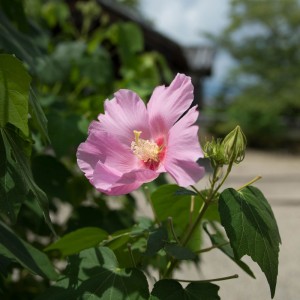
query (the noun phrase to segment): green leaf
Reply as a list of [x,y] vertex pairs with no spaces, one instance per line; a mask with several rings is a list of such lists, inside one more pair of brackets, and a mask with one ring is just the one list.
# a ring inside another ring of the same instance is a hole
[[[148,289],[148,284],[145,276],[139,269],[121,269],[118,267],[118,263],[112,251],[108,248],[101,247],[99,248],[88,250],[80,255],[85,265],[83,269],[85,273],[89,278],[82,283],[78,290],[78,294],[82,295],[82,299],[90,299],[91,294],[95,297],[92,299],[104,299],[102,300],[111,299],[117,300],[136,299],[148,299],[149,294]],[[93,269],[88,271],[90,265]],[[86,260],[92,260],[89,262]],[[97,268],[94,266],[100,266]]]
[[67,185],[72,178],[72,176],[68,169],[55,157],[48,155],[38,155],[33,158],[31,165],[33,175],[36,182],[43,190],[49,197],[55,197],[59,198],[64,201],[66,201],[68,197],[67,189]]
[[82,41],[68,41],[59,43],[52,54],[44,59],[39,61],[36,67],[36,69],[39,80],[47,84],[52,85],[59,81],[69,80],[70,73],[73,64],[81,59],[84,54],[85,49],[87,45]]
[[40,103],[36,96],[36,95],[32,88],[30,88],[29,103],[30,104],[29,109],[30,114],[33,120],[41,134],[44,141],[50,143],[50,139],[48,134],[47,123],[48,122]]
[[49,214],[48,199],[46,195],[38,186],[35,182],[33,178],[28,159],[27,155],[26,157],[24,146],[23,147],[24,141],[12,130],[6,129],[2,130],[2,134],[3,140],[5,145],[9,145],[11,154],[13,157],[18,167],[18,173],[23,179],[27,189],[31,192],[38,205],[43,213],[43,215],[47,224],[55,236],[56,234],[52,225],[51,220]]
[[[106,84],[106,85],[110,84],[113,80],[113,67],[111,59],[109,53],[103,48],[98,47],[90,56],[82,56],[77,60],[78,64],[78,67],[80,71],[80,77],[88,82],[93,84],[96,87]],[[101,70],[101,72],[98,71]],[[94,75],[97,74],[97,76]]]
[[[164,185],[159,187],[156,191],[151,194],[152,203],[157,216],[158,220],[162,222],[167,220],[169,216],[172,217],[175,231],[176,235],[179,237],[184,233],[186,229],[189,225],[190,219],[191,195],[175,195],[179,188],[177,185]],[[200,246],[200,232],[201,228],[199,227],[195,232],[193,236],[192,241],[189,245],[193,250],[198,250]],[[197,196],[195,196],[194,210],[192,216],[193,222],[196,218],[202,202],[202,200]]]
[[51,114],[47,115],[49,123],[48,124],[49,135],[52,142],[52,145],[58,157],[70,155],[74,155],[79,144],[84,140],[85,136],[79,129],[79,124],[82,119],[82,116],[74,114],[66,115],[62,113],[56,112],[52,112]]
[[17,221],[17,217],[22,204],[26,198],[28,191],[25,181],[22,175],[19,171],[19,167],[18,163],[14,160],[12,151],[10,146],[5,136],[4,130],[0,128],[0,214],[8,217],[13,224]]
[[147,243],[147,248],[145,254],[146,255],[151,256],[155,255],[158,251],[164,247],[166,242],[168,241],[168,234],[167,230],[163,227],[159,227],[159,228],[151,232],[150,232]]
[[184,290],[180,283],[174,280],[168,279],[164,279],[155,283],[154,287],[151,293],[150,300],[182,300],[219,300],[218,292],[219,288],[218,286],[208,282],[196,282],[190,283]]
[[165,249],[168,254],[174,258],[180,260],[192,260],[196,259],[196,255],[190,249],[186,248],[174,243],[168,243],[165,245]]
[[20,59],[25,62],[30,66],[31,71],[35,71],[37,64],[38,58],[42,58],[42,53],[38,47],[36,42],[28,35],[24,34],[18,30],[16,28],[12,22],[6,17],[4,13],[0,9],[0,48],[5,50],[6,52],[11,53],[15,55]]
[[33,247],[26,242],[21,239],[10,230],[5,224],[0,221],[0,238],[1,242],[0,247],[0,254],[19,263],[24,267],[33,273],[53,280],[57,280],[57,274],[54,269],[50,261],[46,255],[37,249]]
[[132,23],[128,22],[124,23],[118,23],[118,50],[122,61],[125,66],[129,66],[135,63],[135,58],[136,58],[135,54],[142,51],[144,47],[143,35],[140,28],[135,24],[131,22]]
[[115,233],[111,235],[111,239],[107,241],[106,246],[115,251],[116,250],[123,247],[125,245],[129,242],[131,238],[130,233],[126,228],[126,230],[122,230]]
[[101,229],[96,227],[84,227],[86,228],[79,229],[63,236],[62,238],[45,248],[44,251],[57,250],[61,252],[62,256],[68,256],[74,254],[76,254],[85,249],[87,249],[95,246],[108,237],[107,233]]
[[222,224],[225,229],[236,258],[239,259],[245,255],[249,255],[258,264],[265,275],[269,284],[272,298],[274,297],[276,286],[278,270],[278,264],[279,244],[281,241],[276,221],[271,208],[264,196],[256,187],[247,187],[238,192],[231,188],[225,190],[221,193],[219,201],[219,210]]
[[[0,256],[0,274],[1,274],[5,277],[9,276],[8,275],[8,271],[7,269],[12,262],[13,261],[5,256],[1,255]],[[1,289],[0,291],[1,293]]]
[[29,133],[28,126],[28,109],[29,91],[30,83],[31,79],[21,62],[17,59],[11,55],[5,54],[0,54],[0,127],[4,127],[8,123],[12,124],[21,130],[26,137]]
[[86,249],[80,253],[78,257],[71,257],[69,265],[66,271],[68,275],[64,277],[39,298],[44,300],[57,299],[71,299],[118,300],[133,300],[131,299],[145,300],[149,298],[148,284],[145,275],[140,270],[132,268],[124,269],[119,268],[117,260],[114,254],[109,248],[103,247]]
[[21,31],[26,31],[28,28],[28,21],[25,14],[23,4],[23,2],[19,0],[2,0],[0,3],[0,9],[8,16],[10,20],[12,20],[14,25]]
[[[218,248],[220,250],[232,260],[251,277],[255,278],[255,277],[249,266],[242,261],[235,258],[233,251],[230,245],[221,235],[222,234],[211,234],[208,230],[207,226],[205,225],[203,226],[205,231],[208,235],[209,236],[211,241],[214,246],[218,246]],[[218,245],[223,245],[221,246]]]

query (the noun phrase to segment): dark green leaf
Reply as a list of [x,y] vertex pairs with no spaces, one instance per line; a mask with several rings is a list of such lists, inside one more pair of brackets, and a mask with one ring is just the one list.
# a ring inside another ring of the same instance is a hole
[[[205,224],[204,229],[209,236],[211,241],[214,246],[218,246],[218,248],[219,249],[232,260],[251,277],[255,278],[255,277],[249,266],[242,261],[235,258],[233,251],[229,243],[219,234],[211,234],[208,230],[207,226]],[[218,245],[223,245],[221,246]]]
[[187,293],[190,300],[220,300],[220,298],[218,294],[219,286],[216,285],[208,282],[194,282],[189,284],[186,288],[186,293]]
[[81,251],[95,246],[108,237],[107,233],[101,229],[96,227],[84,227],[86,228],[79,229],[73,232],[69,233],[65,235],[60,239],[47,247],[44,251],[59,250],[63,256],[67,256],[78,253]]
[[29,65],[31,70],[33,71],[36,69],[38,58],[42,58],[42,53],[30,36],[24,34],[17,30],[14,25],[10,22],[0,9],[0,48],[5,50],[6,52],[11,53],[15,55],[20,59],[25,62]]
[[153,289],[149,300],[219,300],[220,298],[218,295],[219,286],[206,282],[196,282],[190,283],[184,290],[180,283],[174,280],[168,279],[164,279],[156,282]]
[[219,210],[222,224],[225,229],[236,258],[239,259],[245,255],[249,255],[260,267],[265,274],[269,284],[272,298],[274,297],[276,286],[278,270],[278,260],[280,237],[276,221],[271,208],[264,196],[256,187],[247,187],[238,192],[232,188],[224,190],[220,195],[219,206]]
[[167,230],[163,227],[159,227],[159,228],[151,232],[150,232],[147,243],[147,249],[145,253],[145,255],[153,256],[154,255],[161,249],[163,248],[165,244],[168,240],[168,234]]
[[48,199],[46,195],[38,186],[35,182],[33,178],[31,170],[29,164],[28,157],[26,156],[23,144],[23,140],[16,134],[15,134],[13,130],[2,130],[2,136],[5,144],[9,145],[11,150],[11,154],[14,158],[18,166],[18,173],[23,179],[27,189],[31,192],[34,198],[37,202],[42,212],[46,222],[49,227],[52,231],[55,236],[55,233],[53,228],[49,214]]
[[7,256],[0,255],[0,273],[5,277],[7,277],[8,273],[7,270],[8,266],[12,263],[12,260],[6,257]]
[[82,57],[86,47],[85,43],[82,41],[69,41],[61,43],[57,46],[52,54],[44,59],[39,61],[36,68],[37,73],[40,80],[48,84],[54,84],[57,82],[67,80],[69,77],[71,69],[73,63],[77,61]]
[[0,9],[4,11],[5,13],[13,22],[17,27],[20,31],[26,31],[28,28],[28,22],[24,12],[23,1],[19,0],[12,0],[14,1],[8,0],[2,0],[0,3]]
[[[80,255],[84,265],[83,271],[89,279],[85,280],[78,289],[78,294],[81,295],[82,299],[89,299],[92,293],[94,299],[113,299],[117,300],[134,299],[148,299],[149,294],[148,289],[148,284],[145,275],[137,269],[121,269],[118,267],[118,263],[112,251],[108,248],[100,247],[101,248],[88,250]],[[98,265],[98,269],[94,267]]]
[[68,195],[67,192],[67,188],[68,180],[72,179],[71,174],[67,168],[55,157],[47,155],[38,155],[33,158],[31,165],[33,175],[36,182],[43,190],[50,197],[55,197],[59,198],[64,201],[67,200]]
[[196,259],[196,255],[190,249],[186,248],[174,243],[168,243],[165,245],[165,249],[168,254],[174,258],[180,260],[192,260]]
[[79,123],[82,119],[80,115],[73,114],[66,116],[65,114],[52,112],[51,114],[47,115],[49,123],[48,124],[49,135],[52,142],[52,145],[58,157],[71,154],[74,155],[79,144],[84,140],[85,136],[79,129]]
[[5,54],[0,54],[0,127],[4,128],[6,124],[9,123],[15,126],[21,130],[26,137],[29,133],[28,128],[28,110],[29,90],[31,78],[20,61],[11,55]]
[[45,294],[39,298],[44,300],[57,299],[64,299],[63,296],[72,297],[67,299],[79,299],[126,300],[130,300],[134,299],[145,300],[149,298],[148,284],[145,276],[140,270],[131,268],[127,269],[122,269],[118,267],[118,263],[114,253],[109,248],[101,247],[84,250],[80,253],[78,258],[72,256],[67,271],[67,275]]
[[54,269],[51,263],[46,255],[37,249],[33,247],[21,239],[10,230],[5,224],[0,221],[0,238],[1,242],[0,247],[0,254],[19,263],[24,267],[33,273],[53,280],[57,279],[57,274]]
[[0,214],[6,215],[10,220],[14,224],[17,220],[17,216],[20,208],[27,195],[28,191],[25,181],[22,175],[19,171],[19,167],[18,163],[14,160],[12,150],[7,140],[3,129],[0,129]]

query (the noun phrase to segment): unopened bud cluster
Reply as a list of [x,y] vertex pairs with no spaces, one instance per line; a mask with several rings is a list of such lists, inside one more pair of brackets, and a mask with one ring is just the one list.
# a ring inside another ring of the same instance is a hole
[[213,164],[218,166],[227,165],[234,163],[238,164],[244,159],[245,155],[246,146],[247,142],[244,134],[239,126],[238,126],[228,134],[223,140],[217,139],[218,140],[213,139],[205,144],[204,148],[204,152],[206,157],[210,158]]

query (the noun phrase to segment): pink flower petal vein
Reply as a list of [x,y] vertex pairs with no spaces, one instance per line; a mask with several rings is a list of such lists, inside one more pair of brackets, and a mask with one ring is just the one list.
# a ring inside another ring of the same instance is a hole
[[148,103],[147,107],[137,94],[129,90],[120,90],[115,93],[113,100],[106,100],[104,105],[105,113],[98,116],[98,120],[91,123],[87,140],[79,145],[77,152],[77,161],[78,165],[93,186],[99,191],[109,195],[120,195],[132,192],[137,189],[144,183],[152,181],[158,177],[160,173],[167,172],[173,177],[179,186],[186,187],[199,181],[204,176],[205,170],[196,161],[203,156],[198,137],[198,127],[195,123],[198,117],[199,113],[195,107],[190,108],[193,98],[193,86],[191,82],[191,78],[182,74],[177,74],[169,87],[160,86],[155,89]]

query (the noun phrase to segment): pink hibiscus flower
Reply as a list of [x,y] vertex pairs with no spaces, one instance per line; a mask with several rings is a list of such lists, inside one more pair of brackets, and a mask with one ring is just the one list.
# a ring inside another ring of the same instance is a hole
[[[77,153],[77,161],[80,168],[91,183],[98,190],[109,195],[119,195],[128,193],[138,188],[144,183],[154,180],[163,172],[167,172],[174,178],[178,185],[183,187],[193,184],[201,179],[204,174],[204,168],[197,164],[197,159],[203,156],[198,139],[198,126],[194,125],[199,114],[195,107],[190,108],[193,98],[193,87],[191,83],[191,78],[179,73],[168,87],[160,86],[155,89],[149,101],[147,107],[137,94],[129,90],[120,90],[114,94],[114,99],[105,101],[105,114],[98,115],[98,120],[91,123],[87,140],[79,145]],[[184,117],[180,117],[187,111]]]

